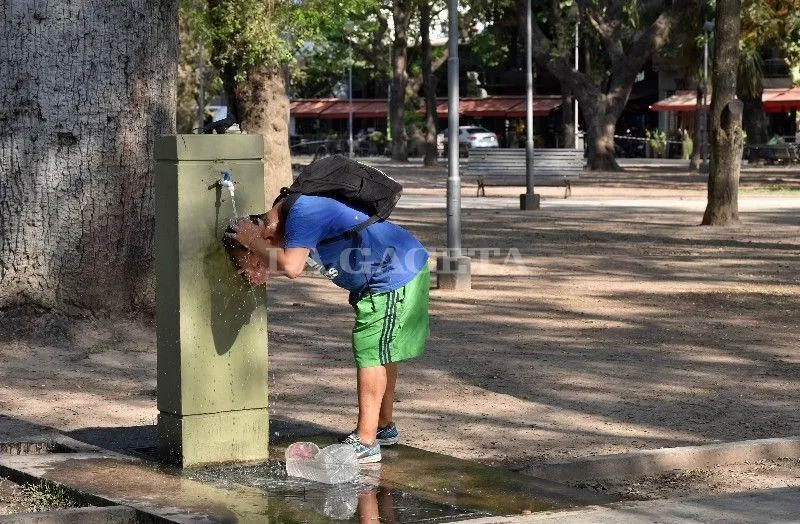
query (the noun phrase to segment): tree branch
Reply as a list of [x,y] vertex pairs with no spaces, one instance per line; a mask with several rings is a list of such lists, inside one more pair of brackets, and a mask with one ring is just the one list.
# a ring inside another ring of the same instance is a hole
[[600,96],[600,90],[587,75],[573,69],[572,65],[564,56],[553,56],[553,45],[550,39],[546,37],[537,21],[532,20],[532,37],[535,44],[532,49],[534,58],[539,65],[548,69],[570,90],[582,99]]
[[585,11],[590,24],[598,34],[603,42],[605,51],[612,65],[619,63],[625,57],[625,53],[620,33],[622,10],[618,2],[613,3],[607,14],[600,6],[582,0],[577,0],[577,4]]

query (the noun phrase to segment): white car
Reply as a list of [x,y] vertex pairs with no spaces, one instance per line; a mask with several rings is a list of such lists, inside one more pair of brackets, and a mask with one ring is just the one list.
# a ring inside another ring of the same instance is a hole
[[[484,128],[476,126],[459,126],[459,143],[469,149],[482,148],[496,148],[500,146],[496,134]],[[439,135],[441,138],[440,142],[445,149],[449,140],[448,130],[444,129]]]

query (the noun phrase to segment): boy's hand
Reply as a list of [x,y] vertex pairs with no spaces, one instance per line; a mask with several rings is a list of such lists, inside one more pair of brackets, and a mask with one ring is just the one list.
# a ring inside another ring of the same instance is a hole
[[229,232],[225,235],[235,240],[248,249],[252,249],[254,244],[259,241],[264,241],[263,235],[264,225],[262,220],[258,218],[258,224],[254,224],[247,216],[236,220],[229,226],[234,232]]

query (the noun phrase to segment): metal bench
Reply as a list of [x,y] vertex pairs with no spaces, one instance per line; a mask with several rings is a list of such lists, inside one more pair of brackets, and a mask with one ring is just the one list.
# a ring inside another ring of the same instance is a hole
[[[477,196],[485,195],[485,187],[489,181],[495,182],[499,185],[516,185],[525,183],[526,169],[526,149],[499,149],[471,150],[468,163],[467,175],[476,177],[478,185],[478,191]],[[565,186],[565,199],[571,192],[570,182],[578,179],[585,166],[584,151],[572,149],[534,149],[534,176],[533,181],[535,185],[550,186]]]

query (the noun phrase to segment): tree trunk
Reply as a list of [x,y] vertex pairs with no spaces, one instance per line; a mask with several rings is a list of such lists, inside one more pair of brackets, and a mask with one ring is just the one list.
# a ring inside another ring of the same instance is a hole
[[564,148],[570,149],[575,148],[575,134],[576,130],[574,124],[574,98],[571,92],[566,89],[563,89],[562,98],[562,116],[563,122],[562,143]]
[[390,103],[390,115],[392,136],[391,151],[393,160],[404,161],[408,160],[407,134],[405,128],[405,116],[406,86],[408,81],[407,64],[407,29],[411,13],[411,4],[409,0],[396,0],[393,4],[393,15],[395,36],[392,44],[393,54],[392,96]]
[[0,309],[21,307],[75,314],[96,311],[152,310],[154,304],[153,253],[154,214],[153,175],[153,137],[174,133],[178,43],[177,0],[133,0],[122,3],[101,0],[91,3],[50,0],[5,0],[0,15],[4,44],[0,50],[0,159],[3,168],[0,177]]
[[693,133],[693,149],[690,158],[690,170],[694,171],[698,171],[701,163],[702,145],[702,119],[703,115],[702,104],[703,101],[702,96],[703,91],[701,87],[696,88],[696,107],[694,112],[695,118]]
[[420,5],[420,21],[422,42],[424,91],[425,97],[425,143],[424,166],[429,167],[437,166],[438,161],[438,151],[436,139],[436,86],[437,80],[432,71],[433,63],[433,54],[430,39],[431,7],[429,3],[423,1]]
[[588,169],[600,171],[621,171],[622,169],[617,163],[614,153],[614,137],[616,123],[625,104],[618,101],[610,104],[601,102],[596,104],[586,103],[582,104],[587,136],[586,142],[587,146]]
[[708,202],[702,221],[702,225],[727,225],[738,222],[738,186],[743,144],[742,127],[742,101],[735,100],[737,71],[739,55],[738,42],[740,31],[740,0],[717,0],[715,42],[712,84],[714,88],[712,95],[710,120],[711,160],[708,184]]
[[236,115],[242,129],[248,133],[262,135],[264,143],[265,195],[265,207],[269,208],[282,187],[290,185],[292,181],[291,162],[288,140],[289,102],[286,92],[284,77],[280,70],[273,71],[256,67],[248,75],[246,79],[226,88],[230,100],[235,100]]
[[766,129],[766,117],[762,103],[761,94],[756,98],[749,98],[742,96],[739,97],[743,104],[742,126],[747,135],[749,142],[755,144],[762,144],[768,141]]

